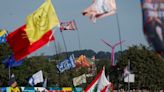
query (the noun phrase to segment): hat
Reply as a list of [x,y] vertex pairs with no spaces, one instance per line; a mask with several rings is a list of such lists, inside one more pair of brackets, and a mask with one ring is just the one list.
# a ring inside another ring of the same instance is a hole
[[16,82],[15,78],[11,78],[8,83],[9,87],[10,86],[14,83]]

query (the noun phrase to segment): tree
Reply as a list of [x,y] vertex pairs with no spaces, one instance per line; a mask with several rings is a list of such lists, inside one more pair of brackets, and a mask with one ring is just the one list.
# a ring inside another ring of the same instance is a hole
[[[123,53],[123,54],[119,60],[117,67],[120,69],[120,73],[119,75],[123,74],[123,69],[128,65],[128,61],[130,61],[130,70],[134,75],[135,73],[135,81],[136,82],[132,83],[131,88],[139,89],[143,89],[156,90],[163,89],[164,85],[164,63],[162,58],[157,54],[145,47],[146,46],[141,45],[139,46],[135,46],[131,47]],[[127,85],[128,84],[125,84],[125,88]],[[122,82],[123,84],[123,79]]]

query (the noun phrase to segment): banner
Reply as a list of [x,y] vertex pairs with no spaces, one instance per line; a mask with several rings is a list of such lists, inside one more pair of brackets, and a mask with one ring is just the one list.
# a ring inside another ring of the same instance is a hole
[[164,24],[163,26],[164,22],[164,1],[162,0],[141,0],[142,11],[143,17],[143,27],[144,31],[143,31],[146,37],[148,42],[154,49],[154,50],[163,56],[164,54]]
[[61,74],[63,72],[66,70],[68,70],[74,68],[76,66],[75,63],[75,59],[73,53],[70,57],[61,62],[56,65],[56,66]]
[[84,73],[83,75],[73,78],[73,82],[74,86],[77,86],[83,83],[86,83],[86,75]]
[[124,82],[129,82],[133,83],[135,80],[135,74],[131,74],[127,75],[124,79]]

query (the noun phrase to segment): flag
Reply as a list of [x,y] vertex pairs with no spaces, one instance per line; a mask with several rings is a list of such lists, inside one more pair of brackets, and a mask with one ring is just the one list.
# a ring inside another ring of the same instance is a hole
[[0,31],[0,44],[3,43],[7,42],[6,41],[7,31],[3,29],[3,30]]
[[147,41],[152,48],[159,54],[163,57],[164,55],[164,24],[163,26],[164,22],[164,11],[163,9],[164,5],[164,1],[162,0],[140,0],[141,2],[142,13],[143,23],[142,22],[143,26],[143,32],[147,40]]
[[73,78],[73,82],[74,86],[77,86],[83,83],[86,83],[86,75],[84,73],[83,75]]
[[123,77],[125,78],[125,77],[129,76],[130,72],[131,74],[130,69],[130,61],[128,61],[128,64],[124,69]]
[[31,78],[29,80],[29,84],[32,86],[37,85],[35,84],[40,83],[44,81],[43,79],[43,75],[42,70],[38,71],[37,73],[33,74]]
[[75,62],[77,67],[88,67],[92,64],[90,64],[88,59],[87,59],[85,55],[83,55],[79,56],[79,57]]
[[60,30],[61,32],[65,30],[77,30],[76,24],[74,20],[73,21],[65,22],[61,22],[60,25]]
[[63,72],[66,70],[72,69],[72,68],[76,67],[75,63],[75,59],[73,53],[70,57],[61,62],[56,65],[56,66],[61,74]]
[[107,79],[105,75],[105,67],[103,67],[103,68],[98,74],[95,78],[91,83],[90,85],[89,83],[89,85],[85,90],[84,92],[107,92],[107,88],[110,84],[110,83]]
[[124,77],[124,82],[130,83],[129,82],[133,83],[135,80],[135,74],[130,74]]
[[96,18],[97,19],[113,15],[114,13],[115,15],[116,9],[116,5],[115,0],[94,0],[93,4],[86,9],[81,13],[85,16],[91,17],[89,18],[94,22],[96,22]]
[[130,72],[130,71],[127,65],[124,70],[123,77],[129,76]]
[[24,25],[19,28],[13,32],[8,35],[7,37],[7,41],[12,49],[13,53],[14,51],[14,56],[16,60],[19,60],[23,58],[40,48],[46,44],[50,41],[54,40],[54,39],[51,29],[59,23],[57,17],[57,16],[53,7],[50,0],[46,0],[35,12],[28,16],[26,25]]
[[51,29],[59,24],[59,20],[58,19],[55,11],[51,2],[51,0],[46,0],[39,8],[30,15],[27,18],[26,24],[27,26],[25,30],[26,30],[27,36],[28,37],[30,42],[32,43],[37,41],[46,33]]
[[24,60],[22,60],[16,61],[13,55],[11,56],[8,58],[7,58],[3,61],[2,62],[5,66],[6,68],[10,67],[11,68],[21,66],[23,64]]

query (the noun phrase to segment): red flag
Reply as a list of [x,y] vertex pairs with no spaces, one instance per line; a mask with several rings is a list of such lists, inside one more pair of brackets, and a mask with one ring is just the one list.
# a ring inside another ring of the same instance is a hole
[[98,74],[95,78],[91,83],[92,84],[88,84],[90,85],[83,91],[86,92],[109,92],[107,91],[108,89],[108,85],[109,87],[110,83],[107,79],[105,75],[105,67],[103,67],[103,68]]
[[38,41],[31,43],[30,42],[28,38],[25,30],[26,26],[27,25],[24,25],[22,26],[13,32],[8,35],[7,37],[7,41],[12,49],[14,54],[15,59],[18,60],[19,60],[23,58],[29,54],[30,54],[35,51],[39,48],[43,46],[50,41],[54,40],[54,37],[52,35],[52,31],[50,30],[43,35]]
[[60,31],[67,30],[77,30],[76,24],[74,20],[73,21],[65,22],[61,22],[60,25]]
[[56,13],[51,2],[51,0],[46,0],[38,9],[28,16],[26,21],[26,25],[23,26],[19,28],[15,31],[11,33],[7,36],[7,41],[12,49],[14,53],[14,56],[16,60],[19,60],[23,58],[29,54],[30,54],[39,48],[43,46],[51,40],[55,40],[54,39],[51,29],[57,26],[59,23]]

